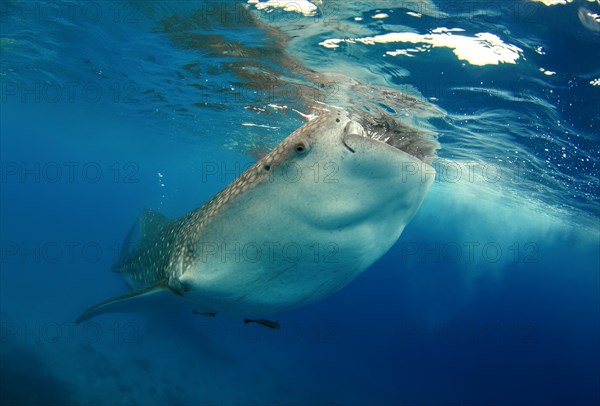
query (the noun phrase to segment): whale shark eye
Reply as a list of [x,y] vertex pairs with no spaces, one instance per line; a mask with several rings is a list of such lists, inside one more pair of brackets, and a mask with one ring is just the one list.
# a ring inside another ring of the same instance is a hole
[[297,145],[296,143],[295,150],[296,152],[301,154],[305,152],[306,151],[306,147],[304,143],[298,143]]

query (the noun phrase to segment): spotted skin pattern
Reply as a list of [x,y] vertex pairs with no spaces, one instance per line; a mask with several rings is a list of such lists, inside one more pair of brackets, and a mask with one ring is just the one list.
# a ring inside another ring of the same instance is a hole
[[202,206],[179,219],[163,226],[155,236],[142,234],[140,246],[136,251],[130,254],[114,267],[115,271],[121,273],[133,289],[140,289],[157,283],[166,279],[174,290],[182,294],[185,288],[180,286],[178,280],[196,261],[196,244],[202,237],[203,230],[219,210],[249,189],[269,180],[270,173],[279,166],[287,163],[299,153],[298,148],[306,148],[305,144],[319,129],[336,121],[339,123],[343,111],[325,111],[291,134],[269,153],[249,168],[224,189]]

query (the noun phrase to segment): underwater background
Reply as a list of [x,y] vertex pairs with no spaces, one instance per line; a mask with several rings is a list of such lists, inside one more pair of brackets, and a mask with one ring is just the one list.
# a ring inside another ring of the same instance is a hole
[[[600,403],[600,195],[600,2],[587,0],[421,1],[0,1],[1,250],[0,255],[0,405],[18,405],[595,405]],[[111,271],[126,232],[145,207],[175,218],[203,204],[258,158],[303,123],[303,116],[318,102],[341,106],[359,114],[399,121],[441,144],[433,164],[438,176],[417,215],[386,255],[341,291],[321,302],[270,317],[282,323],[279,331],[227,317],[203,318],[188,312],[109,314],[75,325],[74,320],[86,307],[127,291],[124,282]]]

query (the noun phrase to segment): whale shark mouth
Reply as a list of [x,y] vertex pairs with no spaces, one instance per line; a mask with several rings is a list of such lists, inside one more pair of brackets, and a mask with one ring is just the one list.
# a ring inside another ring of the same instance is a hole
[[359,134],[370,139],[387,144],[412,156],[427,164],[431,164],[436,155],[436,151],[441,146],[427,131],[419,129],[397,120],[388,115],[383,115],[376,118],[370,115],[363,115],[357,118],[357,122],[361,124],[365,131],[358,132]]

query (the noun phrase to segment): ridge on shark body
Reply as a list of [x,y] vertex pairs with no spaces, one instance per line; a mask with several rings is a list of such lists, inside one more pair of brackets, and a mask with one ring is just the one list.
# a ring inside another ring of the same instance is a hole
[[125,241],[121,257],[113,267],[131,287],[130,292],[95,305],[79,316],[77,323],[99,314],[149,308],[146,301],[167,298],[191,305],[196,314],[212,316],[219,314],[244,317],[250,322],[268,322],[261,317],[317,301],[341,289],[388,251],[398,239],[405,226],[415,215],[434,179],[435,171],[429,164],[438,144],[427,139],[400,140],[375,134],[365,129],[359,120],[343,109],[325,110],[298,129],[206,203],[175,221],[170,220],[156,212],[147,210],[141,215],[139,244],[133,252],[127,252],[134,232],[132,228]]

